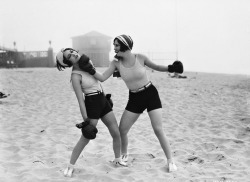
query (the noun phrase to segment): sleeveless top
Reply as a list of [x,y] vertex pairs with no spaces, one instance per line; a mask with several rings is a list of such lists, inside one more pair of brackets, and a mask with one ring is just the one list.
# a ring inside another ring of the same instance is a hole
[[102,91],[101,85],[100,84],[98,80],[93,77],[93,76],[88,73],[83,71],[73,70],[71,74],[73,74],[73,73],[81,75],[82,78],[81,83],[81,88],[83,93],[85,94],[94,92],[98,91]]
[[134,55],[136,56],[134,65],[132,67],[128,68],[127,68],[122,65],[122,61],[119,61],[120,74],[122,79],[123,79],[129,90],[135,90],[140,88],[147,84],[149,81],[146,70],[145,66],[142,66],[139,60],[138,59],[138,55]]

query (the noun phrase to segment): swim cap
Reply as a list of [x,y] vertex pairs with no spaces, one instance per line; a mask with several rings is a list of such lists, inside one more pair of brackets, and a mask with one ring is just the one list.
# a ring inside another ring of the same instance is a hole
[[63,62],[64,58],[63,53],[65,49],[63,48],[64,49],[60,49],[62,50],[58,52],[56,56],[56,59],[62,66],[67,67],[69,66]]
[[133,41],[131,37],[128,35],[123,35],[125,34],[115,37],[120,40],[123,44],[129,48],[129,50],[132,50],[133,45]]

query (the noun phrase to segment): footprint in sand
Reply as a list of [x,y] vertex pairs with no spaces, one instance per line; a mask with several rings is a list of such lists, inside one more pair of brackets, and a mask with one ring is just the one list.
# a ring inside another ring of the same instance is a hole
[[192,156],[187,159],[188,160],[187,163],[196,162],[194,163],[203,164],[204,162],[204,160],[196,156]]
[[240,131],[239,132],[237,137],[238,139],[242,139],[250,136],[250,127],[249,126],[245,128],[244,128]]

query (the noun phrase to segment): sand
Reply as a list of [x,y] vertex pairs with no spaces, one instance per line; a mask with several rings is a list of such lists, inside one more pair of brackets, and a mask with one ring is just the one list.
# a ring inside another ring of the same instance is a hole
[[[250,181],[250,77],[246,75],[237,75],[198,73],[185,73],[187,79],[170,78],[167,73],[149,71],[149,75],[159,91],[163,107],[163,125],[165,133],[171,144],[173,155],[178,168],[177,172],[167,173],[166,159],[152,128],[146,112],[142,114],[129,133],[129,149],[130,157],[127,168],[113,166],[109,161],[113,160],[112,140],[107,128],[99,120],[97,138],[89,143],[77,161],[75,172],[71,178],[63,177],[63,171],[70,158],[71,152],[82,133],[74,125],[82,120],[76,97],[70,85],[70,69],[60,72],[53,68],[21,68],[19,69],[0,69],[0,91],[6,94],[11,94],[6,98],[0,100],[0,182],[56,182],[69,181],[76,182],[80,181],[129,182],[135,181],[139,182],[184,181],[241,182]],[[111,93],[114,104],[114,110],[118,123],[127,101],[128,92],[123,81],[113,77],[102,84],[107,93]],[[102,67],[97,70],[104,71]]]

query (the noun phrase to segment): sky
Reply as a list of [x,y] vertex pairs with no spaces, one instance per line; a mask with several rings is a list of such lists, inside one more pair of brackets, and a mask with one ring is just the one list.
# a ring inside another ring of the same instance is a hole
[[[47,50],[49,47],[49,40],[55,53],[64,47],[72,47],[72,37],[86,34],[91,31],[96,31],[114,38],[121,34],[127,34],[131,36],[134,42],[133,52],[138,53],[143,53],[149,56],[161,55],[167,60],[153,60],[160,64],[168,65],[177,59],[183,62],[184,68],[187,71],[224,73],[235,74],[243,74],[250,75],[250,0],[16,0],[0,0],[0,46],[14,48],[13,42],[16,42],[16,48],[20,51],[34,51]],[[111,54],[113,54],[113,47],[111,44]]]

